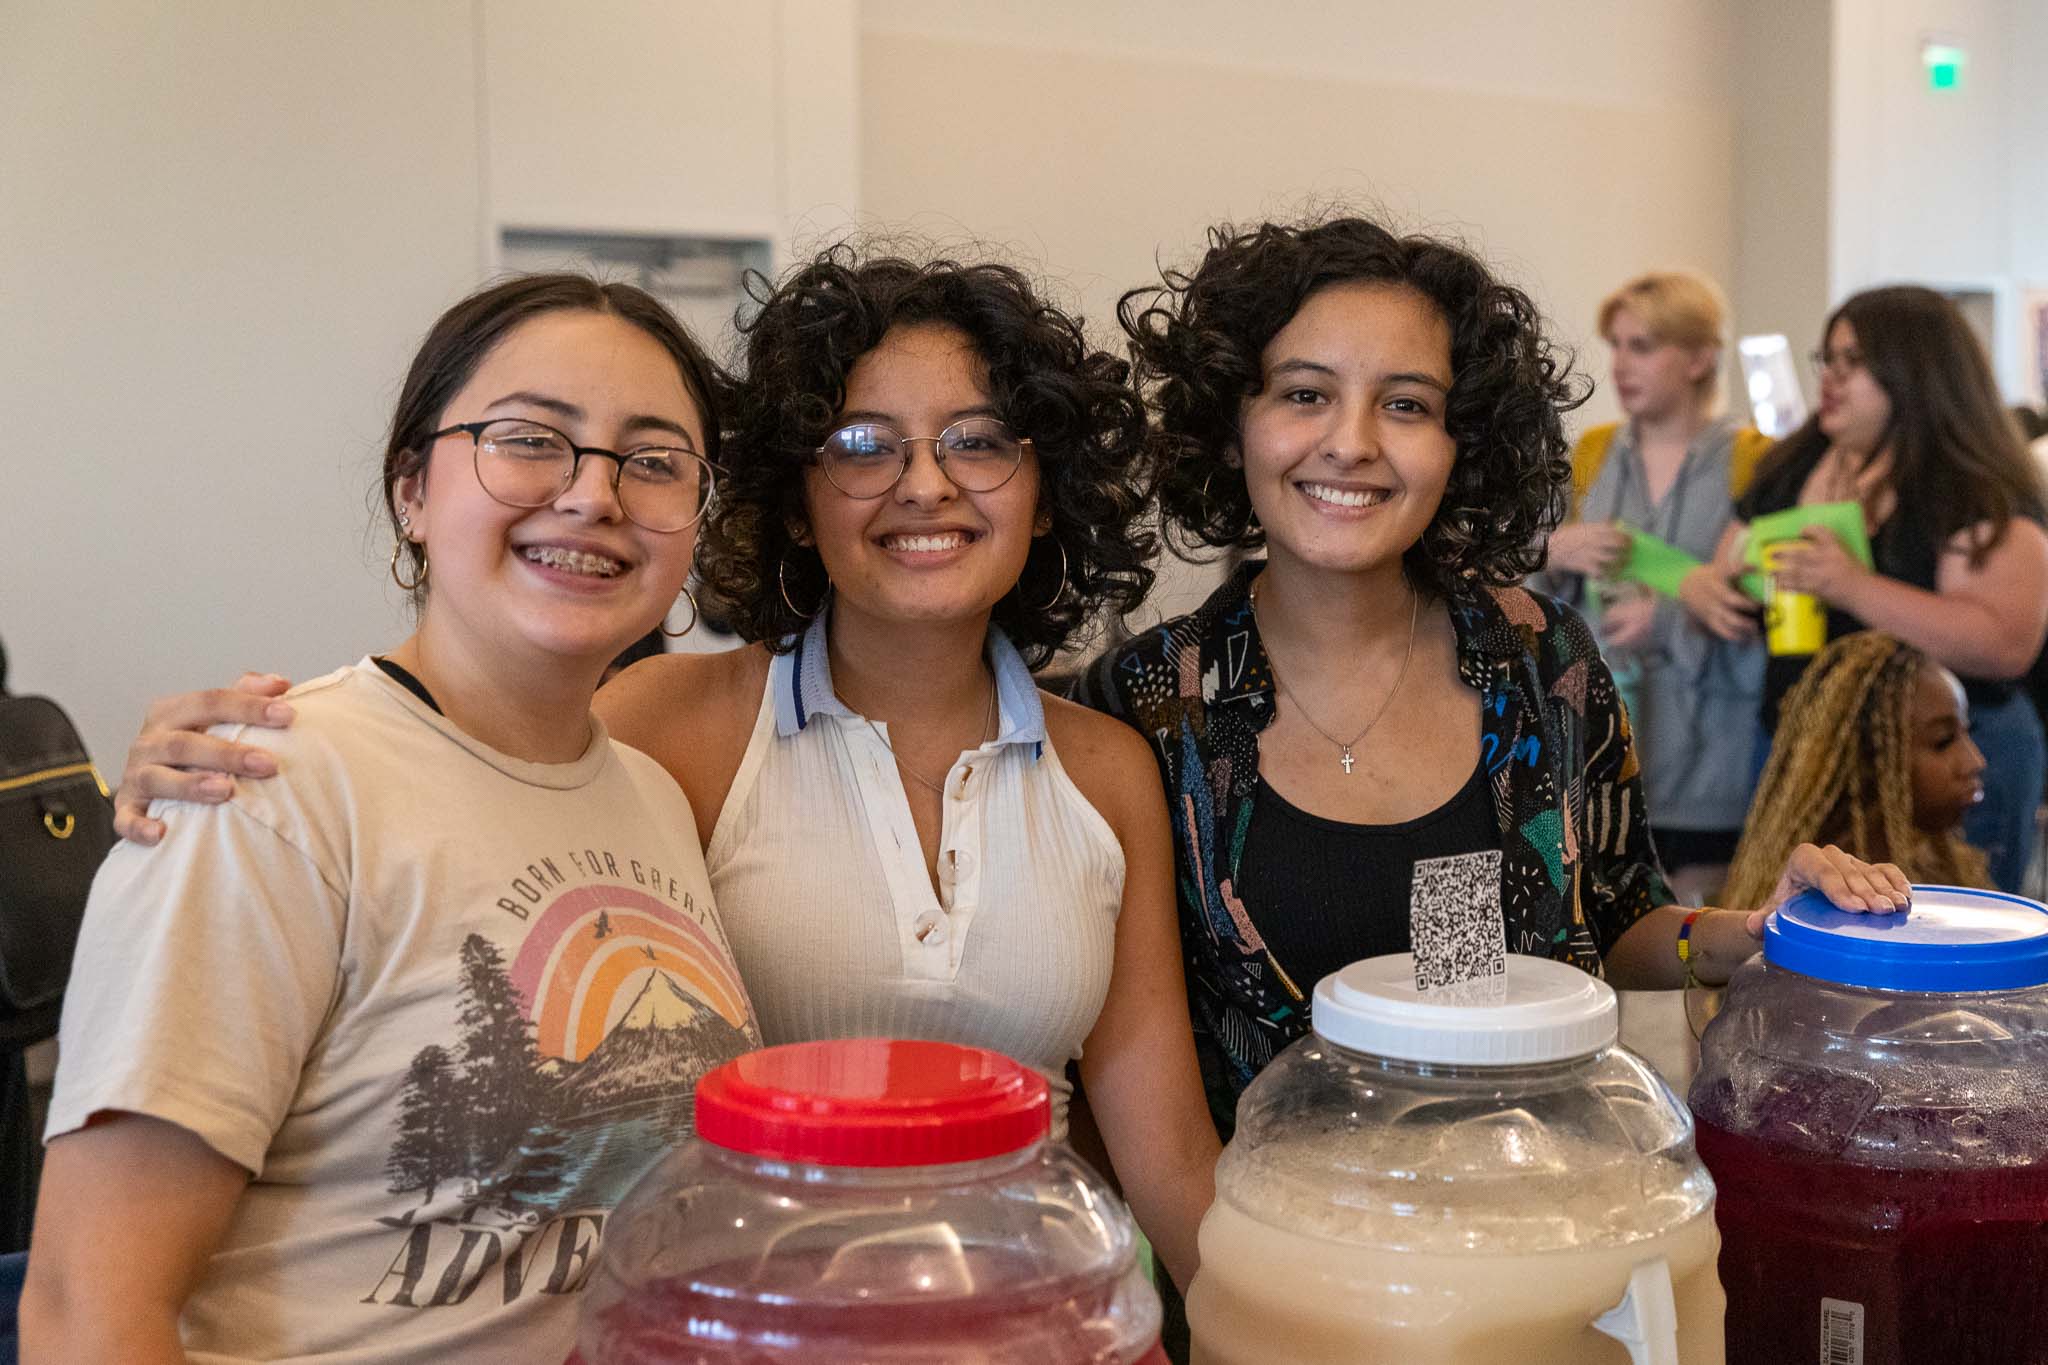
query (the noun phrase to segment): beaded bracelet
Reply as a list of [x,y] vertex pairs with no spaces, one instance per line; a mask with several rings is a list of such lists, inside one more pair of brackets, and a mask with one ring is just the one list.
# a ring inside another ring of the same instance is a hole
[[1690,941],[1694,925],[1705,911],[1695,908],[1686,915],[1678,931],[1675,951],[1685,970],[1685,985],[1688,989],[1701,984],[1696,977],[1693,964],[1693,946]]

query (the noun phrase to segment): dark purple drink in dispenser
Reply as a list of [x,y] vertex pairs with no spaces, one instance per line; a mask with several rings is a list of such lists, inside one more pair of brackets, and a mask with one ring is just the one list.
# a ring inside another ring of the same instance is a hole
[[1699,1151],[1717,1182],[1729,1365],[1817,1361],[1827,1365],[2048,1365],[2048,911],[2037,903],[1995,893],[1916,886],[1911,910],[1891,915],[1848,915],[1809,895],[1786,905],[1767,927],[1764,955],[1737,973],[1725,1007],[1702,1038],[1702,1067],[1691,1091]]

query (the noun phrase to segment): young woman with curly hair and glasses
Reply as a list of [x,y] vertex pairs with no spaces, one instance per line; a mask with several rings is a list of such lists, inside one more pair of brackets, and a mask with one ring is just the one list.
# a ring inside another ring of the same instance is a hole
[[[699,539],[698,567],[708,606],[752,644],[723,655],[667,655],[632,666],[600,691],[595,707],[615,737],[654,756],[689,795],[720,913],[768,1043],[864,1034],[936,1038],[994,1048],[1040,1068],[1056,1088],[1056,1132],[1064,1132],[1068,1061],[1077,1059],[1106,1148],[1137,1217],[1177,1280],[1193,1275],[1196,1226],[1210,1199],[1218,1139],[1205,1116],[1179,962],[1166,805],[1143,740],[1112,719],[1038,691],[1030,674],[1105,611],[1129,611],[1151,585],[1147,422],[1124,361],[1089,347],[1078,324],[1008,265],[921,261],[836,246],[757,293],[717,489]],[[232,766],[238,753],[172,748],[166,725],[215,718],[181,698],[137,742],[124,783],[124,820],[140,830],[132,802],[184,787],[164,761]]]
[[[1182,933],[1199,1054],[1216,1127],[1227,1134],[1243,1086],[1310,1022],[1306,994],[1323,975],[1361,958],[1410,948],[1411,907],[1460,874],[1497,898],[1509,950],[1564,959],[1627,987],[1682,985],[1688,967],[1677,950],[1688,912],[1673,903],[1651,846],[1627,721],[1587,626],[1568,609],[1517,586],[1561,512],[1570,472],[1561,418],[1584,389],[1547,340],[1533,304],[1457,246],[1348,217],[1305,224],[1216,229],[1198,266],[1124,298],[1121,314],[1162,427],[1162,504],[1169,533],[1180,545],[1264,549],[1197,610],[1114,649],[1085,675],[1081,699],[1124,719],[1150,741],[1171,802]],[[1906,891],[1898,872],[1806,846],[1794,852],[1777,888],[1817,884],[1848,909],[1892,909]],[[1723,980],[1756,945],[1762,914],[1710,910],[1689,925],[1690,964],[1702,979]]]

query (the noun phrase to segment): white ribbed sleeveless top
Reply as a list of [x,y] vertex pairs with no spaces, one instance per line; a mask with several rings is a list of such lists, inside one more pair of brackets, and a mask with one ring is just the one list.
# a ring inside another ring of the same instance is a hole
[[1001,722],[996,740],[961,755],[945,777],[938,889],[933,889],[899,772],[882,736],[832,691],[822,614],[790,653],[773,658],[756,726],[705,855],[723,925],[768,1044],[841,1037],[887,1036],[942,1040],[998,1050],[1042,1071],[1054,1089],[1054,1137],[1066,1134],[1066,1061],[1077,1058],[1107,995],[1125,872],[1123,853],[1110,827],[1069,778],[1047,738],[1037,688],[1016,649],[992,628],[987,652],[997,683]]

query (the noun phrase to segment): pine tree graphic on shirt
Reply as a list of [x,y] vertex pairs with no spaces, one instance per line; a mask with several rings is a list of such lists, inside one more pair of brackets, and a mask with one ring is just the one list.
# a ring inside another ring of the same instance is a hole
[[550,1055],[538,1042],[539,995],[523,993],[499,948],[477,933],[461,944],[453,1045],[432,1042],[415,1053],[398,1104],[398,1131],[384,1167],[389,1191],[418,1201],[384,1224],[407,1227],[417,1218],[454,1218],[463,1223],[530,1225],[575,1207],[610,1206],[654,1159],[691,1133],[693,1085],[704,1072],[754,1045],[748,1035],[679,983],[668,959],[646,944],[622,945],[639,967],[615,974],[619,996],[632,992],[622,1011],[584,1055]]
[[385,1166],[392,1194],[422,1190],[421,1203],[430,1203],[441,1184],[467,1167],[467,1144],[458,1126],[461,1113],[455,1060],[445,1047],[430,1044],[415,1055],[400,1102],[400,1135]]

